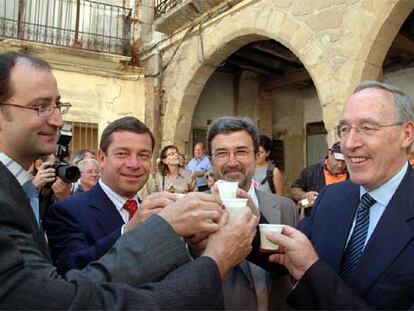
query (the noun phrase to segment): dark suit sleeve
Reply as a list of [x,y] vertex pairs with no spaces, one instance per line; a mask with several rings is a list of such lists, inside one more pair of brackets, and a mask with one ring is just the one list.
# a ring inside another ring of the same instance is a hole
[[337,310],[343,310],[347,309],[358,310],[363,310],[376,309],[370,306],[353,291],[346,284],[335,272],[326,265],[323,261],[319,260],[309,268],[288,297],[288,303],[296,309],[307,309],[312,310],[316,309]]
[[127,285],[117,283],[109,284],[105,283],[100,284],[87,280],[77,280],[71,282],[44,277],[33,273],[29,268],[25,267],[23,258],[11,239],[1,234],[0,239],[0,309],[33,309],[37,310],[84,309],[91,309],[95,310],[102,309],[116,310],[135,309],[157,310],[164,309],[212,309],[223,308],[223,301],[221,283],[217,266],[210,258],[202,258],[183,266],[175,272],[171,273],[164,281],[143,286],[135,289]]
[[71,206],[65,206],[58,203],[49,208],[44,221],[44,227],[47,233],[52,257],[60,274],[72,269],[81,269],[91,262],[97,260],[101,257],[113,246],[120,236],[120,228],[115,230],[99,240],[95,240],[88,236],[83,226],[89,222],[85,221],[83,224],[78,218],[81,215],[75,215]]

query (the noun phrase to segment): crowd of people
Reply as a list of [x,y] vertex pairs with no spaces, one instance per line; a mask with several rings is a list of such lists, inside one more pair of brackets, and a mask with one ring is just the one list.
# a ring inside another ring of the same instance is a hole
[[[54,153],[58,134],[63,124],[62,116],[71,106],[61,102],[56,80],[48,63],[31,55],[9,52],[0,56],[0,309],[247,309],[251,310],[298,309],[414,309],[414,269],[410,261],[414,255],[413,204],[410,190],[414,184],[414,173],[408,161],[414,137],[414,104],[409,96],[392,86],[374,81],[362,82],[345,104],[337,130],[339,140],[329,148],[325,159],[304,169],[290,188],[290,199],[284,190],[283,172],[276,160],[271,157],[272,140],[260,134],[250,118],[226,116],[215,119],[209,126],[205,143],[195,142],[192,159],[186,164],[185,156],[174,144],[162,147],[156,166],[157,172],[152,174],[153,151],[157,142],[147,126],[135,117],[124,117],[110,123],[102,132],[98,151],[79,150],[70,161],[81,171],[77,183],[66,182],[56,174]],[[248,206],[232,221],[228,221],[228,213],[220,198],[216,182],[238,182],[237,197],[247,198]],[[259,224],[284,224],[281,234],[268,234],[267,238],[281,247],[276,253],[267,253],[260,250]],[[298,206],[305,208],[305,217],[300,223]],[[149,188],[145,196],[139,193]]]

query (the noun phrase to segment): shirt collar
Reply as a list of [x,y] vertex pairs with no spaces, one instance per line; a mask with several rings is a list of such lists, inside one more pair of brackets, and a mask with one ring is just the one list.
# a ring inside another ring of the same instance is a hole
[[9,170],[15,177],[19,183],[21,185],[25,184],[29,179],[29,177],[28,173],[22,166],[12,159],[5,154],[0,152],[0,162],[2,162]]
[[[100,179],[99,180],[98,182],[104,192],[113,203],[119,212],[122,209],[125,203],[125,202],[129,199],[120,195],[114,191]],[[134,197],[132,199],[136,200],[138,204],[139,205],[141,201],[138,195],[138,193],[136,193]]]
[[[405,162],[405,164],[400,171],[396,174],[389,180],[378,188],[370,192],[369,193],[377,202],[384,206],[387,206],[401,182],[408,168],[408,162]],[[363,186],[360,186],[360,198],[364,194],[368,192]]]
[[201,162],[203,160],[205,160],[203,159],[207,156],[205,154],[199,158],[194,157],[194,158],[196,161],[197,162]]

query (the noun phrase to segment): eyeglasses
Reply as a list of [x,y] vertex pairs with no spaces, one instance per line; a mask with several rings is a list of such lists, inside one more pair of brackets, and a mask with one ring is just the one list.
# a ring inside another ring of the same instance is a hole
[[240,149],[232,152],[233,151],[225,150],[220,150],[213,153],[213,158],[214,158],[219,161],[226,161],[230,159],[230,155],[233,154],[234,157],[238,160],[244,160],[248,158],[252,151],[253,150],[245,149]]
[[30,107],[21,105],[6,103],[0,103],[2,105],[10,106],[27,109],[37,111],[38,116],[41,117],[50,117],[54,112],[57,108],[62,115],[68,113],[69,109],[72,105],[69,103],[63,103],[59,102],[55,104],[57,105],[47,105],[36,107]]
[[382,125],[368,124],[360,126],[338,125],[336,129],[339,137],[342,138],[346,137],[350,133],[353,128],[358,134],[366,136],[371,136],[383,128],[403,125],[403,121],[398,123],[390,124],[386,125]]
[[176,152],[170,152],[165,155],[167,156],[176,156],[180,153]]

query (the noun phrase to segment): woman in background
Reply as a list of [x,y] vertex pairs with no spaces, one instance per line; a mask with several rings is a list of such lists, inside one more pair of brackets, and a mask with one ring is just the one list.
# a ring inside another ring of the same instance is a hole
[[158,171],[156,175],[155,182],[154,191],[166,191],[174,193],[185,193],[193,191],[197,191],[195,180],[191,173],[187,170],[180,167],[180,161],[179,152],[177,147],[173,145],[168,145],[161,150],[160,156],[160,160],[158,164]]
[[272,148],[272,144],[271,139],[264,135],[259,135],[259,151],[256,157],[256,169],[253,178],[258,184],[258,188],[259,190],[277,194],[281,196],[285,195],[284,194],[283,183],[283,176],[281,171],[269,160],[269,156]]

